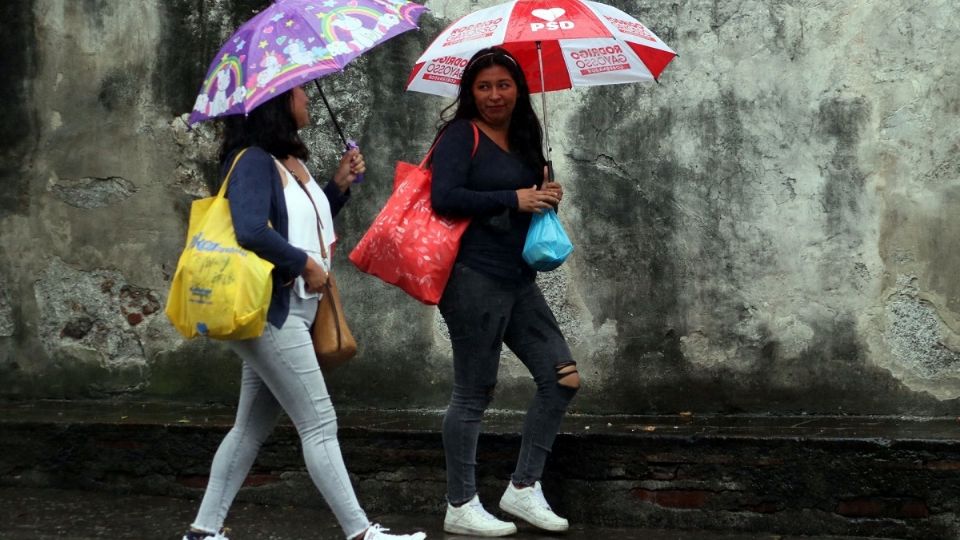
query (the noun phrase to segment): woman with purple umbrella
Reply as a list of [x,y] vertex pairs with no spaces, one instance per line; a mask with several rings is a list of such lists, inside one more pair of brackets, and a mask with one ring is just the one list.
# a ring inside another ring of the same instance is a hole
[[363,157],[356,148],[343,156],[326,186],[322,188],[304,165],[310,155],[297,130],[309,125],[308,100],[302,87],[293,87],[244,115],[226,116],[220,152],[221,179],[233,164],[227,195],[238,243],[274,265],[273,286],[266,327],[260,338],[226,342],[243,361],[242,382],[235,423],[214,456],[209,481],[198,514],[183,540],[226,540],[222,527],[229,509],[260,449],[283,411],[291,418],[298,432],[308,473],[332,510],[348,540],[423,540],[426,534],[394,535],[368,520],[355,495],[338,444],[336,415],[312,346],[310,329],[317,311],[319,292],[329,276],[331,247],[335,240],[333,218],[349,199],[351,183],[366,170]]

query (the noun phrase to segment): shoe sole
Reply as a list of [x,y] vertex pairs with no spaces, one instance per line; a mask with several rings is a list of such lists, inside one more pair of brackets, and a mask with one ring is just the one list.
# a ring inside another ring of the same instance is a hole
[[569,530],[569,522],[565,525],[552,525],[544,523],[539,523],[531,520],[518,509],[516,509],[506,504],[501,501],[499,505],[500,509],[514,517],[543,530],[551,532],[565,532]]
[[516,525],[510,524],[510,527],[505,527],[501,529],[485,530],[478,530],[460,526],[453,524],[447,524],[445,521],[443,528],[446,533],[482,537],[501,537],[517,533]]

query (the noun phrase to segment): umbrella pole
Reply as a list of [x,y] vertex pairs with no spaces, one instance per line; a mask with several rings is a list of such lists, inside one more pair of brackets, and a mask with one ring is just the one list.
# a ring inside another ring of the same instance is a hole
[[554,174],[551,157],[551,146],[549,136],[546,102],[546,93],[542,54],[542,48],[541,41],[536,42],[538,58],[540,78],[541,88],[541,100],[543,115],[543,123],[546,146],[546,156],[548,171],[548,178],[550,182],[554,181]]
[[339,136],[345,147],[347,147],[348,143],[346,138],[327,99],[324,94],[320,85],[318,79],[314,79],[316,87],[329,114]]

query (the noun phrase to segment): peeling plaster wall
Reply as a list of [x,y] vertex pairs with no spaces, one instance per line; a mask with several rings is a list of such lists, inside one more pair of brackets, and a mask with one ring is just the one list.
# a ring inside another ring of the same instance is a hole
[[[577,356],[585,383],[574,408],[589,413],[665,413],[960,414],[960,231],[954,220],[960,205],[960,48],[952,2],[858,1],[835,4],[811,1],[610,2],[645,22],[682,54],[655,84],[580,89],[548,94],[549,122],[556,172],[568,191],[561,216],[577,247],[570,262],[539,280]],[[238,361],[219,343],[181,340],[160,313],[183,240],[190,201],[206,194],[216,178],[216,136],[210,125],[189,131],[183,123],[211,56],[236,25],[264,4],[258,0],[10,0],[0,10],[10,29],[0,36],[5,54],[0,106],[7,125],[0,135],[0,394],[7,397],[80,397],[97,396],[234,401],[238,383]],[[408,33],[356,61],[344,73],[321,81],[344,126],[364,147],[370,172],[337,224],[340,237],[336,270],[362,352],[350,367],[330,376],[337,404],[382,407],[443,407],[450,392],[450,345],[439,314],[353,268],[345,257],[388,196],[395,160],[418,161],[430,143],[443,99],[402,92],[409,66],[445,24],[493,1],[428,2],[420,33]],[[513,354],[504,351],[496,407],[523,409],[533,392],[528,374]],[[316,175],[325,177],[339,154],[331,125],[319,104],[307,133]]]

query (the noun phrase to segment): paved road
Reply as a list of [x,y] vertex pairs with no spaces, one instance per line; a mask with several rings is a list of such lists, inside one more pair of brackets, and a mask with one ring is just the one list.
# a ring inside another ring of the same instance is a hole
[[[165,497],[133,495],[128,496],[95,492],[43,489],[0,488],[0,540],[88,540],[92,539],[127,540],[178,540],[194,515],[199,501]],[[228,520],[232,540],[343,540],[330,511],[323,509],[311,509],[236,503]],[[739,534],[703,531],[671,531],[640,529],[575,528],[565,535],[554,536],[538,533],[523,526],[514,540],[591,540],[604,538],[634,540],[796,540],[809,537],[796,537],[765,534]],[[459,537],[443,534],[439,516],[388,516],[371,516],[383,525],[404,532],[423,529],[431,539],[453,540]],[[815,537],[819,540],[842,540],[850,537]]]

